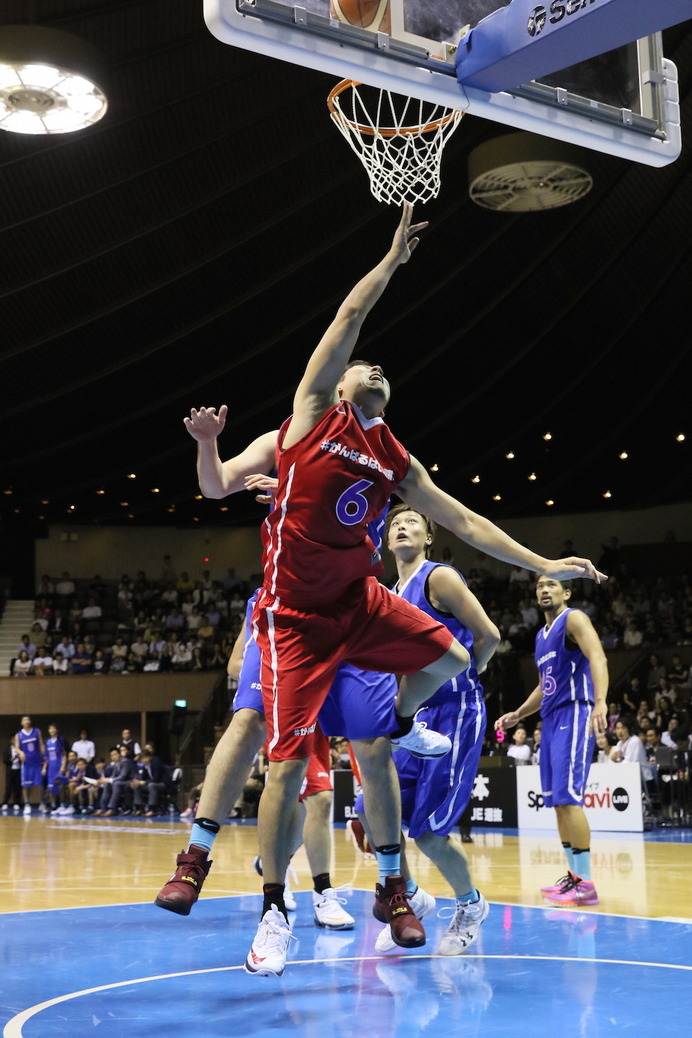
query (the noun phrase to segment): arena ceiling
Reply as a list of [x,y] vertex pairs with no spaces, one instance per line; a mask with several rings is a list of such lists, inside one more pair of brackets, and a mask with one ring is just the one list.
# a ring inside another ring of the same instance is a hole
[[[225,456],[287,417],[302,365],[348,289],[385,252],[398,214],[372,199],[364,172],[328,118],[326,99],[332,77],[220,44],[205,27],[200,0],[4,0],[3,23],[34,22],[75,33],[97,46],[108,60],[110,108],[106,117],[88,132],[43,138],[0,133],[2,277],[0,518],[29,528],[46,523],[256,523],[259,507],[248,497],[221,511],[219,503],[196,500],[195,448],[181,421],[192,406],[229,404],[229,419],[220,448]],[[418,211],[431,223],[412,262],[400,270],[366,325],[357,353],[382,364],[394,387],[387,420],[443,488],[492,518],[562,512],[626,509],[690,500],[690,333],[688,300],[692,281],[692,22],[665,31],[665,52],[679,67],[684,146],[682,157],[662,170],[584,151],[595,186],[579,203],[540,213],[495,213],[468,200],[467,156],[476,145],[507,128],[468,116],[446,148],[441,196]]]

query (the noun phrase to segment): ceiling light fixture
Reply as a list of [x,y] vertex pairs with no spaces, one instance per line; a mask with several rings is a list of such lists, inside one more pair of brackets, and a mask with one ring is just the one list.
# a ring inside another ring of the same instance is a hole
[[104,62],[97,50],[84,40],[69,33],[36,25],[12,25],[0,27],[0,129],[19,133],[39,135],[72,132],[91,126],[105,115],[108,104],[104,88]]

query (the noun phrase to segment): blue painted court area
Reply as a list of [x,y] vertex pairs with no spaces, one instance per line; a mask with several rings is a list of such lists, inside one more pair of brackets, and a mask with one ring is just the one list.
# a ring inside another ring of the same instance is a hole
[[692,1001],[692,925],[687,923],[494,904],[474,955],[445,958],[433,954],[448,920],[441,918],[425,919],[429,945],[414,952],[377,956],[373,948],[379,925],[370,915],[372,893],[354,890],[348,905],[358,924],[352,932],[326,932],[313,925],[310,892],[299,893],[289,965],[282,979],[248,976],[241,967],[257,923],[260,901],[258,895],[201,900],[187,919],[145,904],[3,915],[0,919],[3,982],[0,1010],[4,1038],[55,1038],[85,1034],[162,1036],[199,1034],[211,1038],[299,1035],[318,1038],[344,1038],[361,1032],[369,1038],[411,1038],[425,1034],[504,1036],[524,1031],[534,1038],[575,1038],[650,1032],[661,1038],[686,1033]]

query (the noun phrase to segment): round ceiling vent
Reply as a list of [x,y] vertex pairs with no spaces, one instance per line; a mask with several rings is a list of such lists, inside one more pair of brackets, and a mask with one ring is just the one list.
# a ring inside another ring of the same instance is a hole
[[578,201],[590,191],[593,181],[583,162],[584,151],[562,142],[528,133],[519,132],[492,139],[474,149],[468,159],[470,197],[477,205],[497,211],[518,212],[541,211],[566,205]]

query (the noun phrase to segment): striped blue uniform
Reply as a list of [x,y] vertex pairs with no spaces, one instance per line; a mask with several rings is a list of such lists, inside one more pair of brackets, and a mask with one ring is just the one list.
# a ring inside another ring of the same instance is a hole
[[429,575],[440,563],[424,561],[403,586],[395,585],[395,592],[446,626],[469,653],[471,660],[470,669],[446,682],[425,703],[416,715],[417,720],[425,722],[430,729],[448,735],[452,742],[452,750],[445,756],[433,759],[421,759],[400,751],[393,754],[401,785],[403,823],[408,826],[409,836],[415,838],[428,831],[441,836],[448,835],[459,819],[470,799],[481,754],[486,724],[486,713],[482,689],[475,666],[472,633],[453,616],[440,613],[431,605],[428,595]]
[[67,754],[67,745],[65,740],[61,735],[47,738],[45,745],[47,760],[46,782],[48,790],[56,794],[60,781],[60,771],[62,764],[63,755]]
[[21,783],[22,787],[38,786],[43,784],[43,775],[42,771],[43,759],[41,748],[41,733],[39,728],[34,727],[28,732],[21,728],[17,734],[18,749],[24,752],[25,758],[21,767]]
[[566,625],[571,609],[565,608],[550,625],[540,629],[536,637],[535,659],[539,674],[542,693],[541,714],[543,720],[539,763],[543,798],[546,806],[582,804],[590,765],[593,755],[595,738],[591,731],[591,718],[594,701],[594,693],[589,661],[577,646],[573,648],[566,641]]

